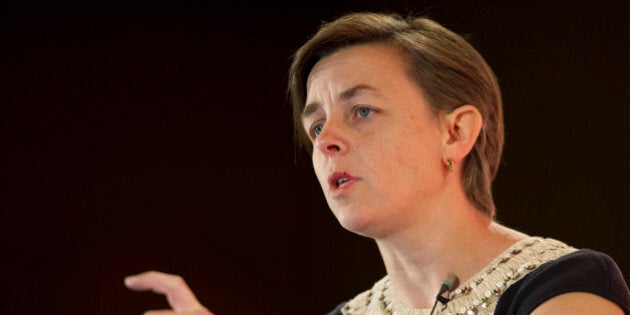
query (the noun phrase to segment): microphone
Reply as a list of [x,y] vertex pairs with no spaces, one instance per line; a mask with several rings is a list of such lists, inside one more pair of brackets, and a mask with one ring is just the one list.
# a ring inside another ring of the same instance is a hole
[[446,297],[441,296],[446,292],[451,291],[458,285],[459,280],[457,276],[451,273],[449,273],[443,280],[441,286],[441,287],[436,297],[436,299],[432,309],[431,310],[430,314],[432,315],[437,305],[438,301],[444,305],[444,306],[451,300]]
[[451,273],[450,273],[443,279],[441,287],[438,296],[440,296],[444,293],[448,291],[452,291],[457,285],[459,280],[457,276]]

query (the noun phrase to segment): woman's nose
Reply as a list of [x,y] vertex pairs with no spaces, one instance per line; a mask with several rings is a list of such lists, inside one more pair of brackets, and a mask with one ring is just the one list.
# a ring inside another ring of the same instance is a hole
[[347,151],[348,145],[344,134],[342,130],[336,126],[331,124],[324,127],[321,132],[316,138],[316,148],[320,151],[325,155],[334,155],[343,154]]

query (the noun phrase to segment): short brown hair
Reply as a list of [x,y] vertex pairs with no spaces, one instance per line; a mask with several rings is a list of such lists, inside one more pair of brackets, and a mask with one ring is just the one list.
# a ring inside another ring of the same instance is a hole
[[480,54],[461,36],[449,30],[438,23],[426,17],[412,17],[404,18],[396,14],[363,12],[348,14],[321,26],[316,34],[309,39],[294,55],[292,64],[289,71],[288,94],[292,104],[295,134],[298,144],[311,152],[313,148],[301,124],[301,116],[306,100],[306,82],[309,74],[315,64],[324,57],[344,47],[360,44],[378,42],[390,44],[399,49],[409,65],[409,75],[418,85],[432,108],[438,111],[449,112],[462,105],[471,104],[479,110],[483,119],[483,126],[472,150],[463,163],[463,182],[467,197],[477,208],[490,217],[495,216],[495,207],[492,196],[491,185],[499,166],[504,139],[504,131],[501,94],[495,75]]

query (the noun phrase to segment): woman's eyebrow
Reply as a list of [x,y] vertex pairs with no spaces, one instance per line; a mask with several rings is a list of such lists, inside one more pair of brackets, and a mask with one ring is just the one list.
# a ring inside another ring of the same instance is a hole
[[[343,101],[351,98],[357,94],[361,91],[365,90],[376,91],[376,89],[366,84],[358,84],[339,93],[338,98]],[[303,110],[301,116],[302,121],[307,118],[319,109],[320,104],[315,102],[316,103],[310,103],[306,105]]]
[[364,90],[376,91],[376,89],[366,84],[359,84],[343,91],[339,94],[339,99],[342,100],[346,100],[353,97],[354,96],[360,92]]
[[309,117],[320,108],[320,104],[318,103],[308,103],[304,108],[301,114],[301,118],[303,121]]

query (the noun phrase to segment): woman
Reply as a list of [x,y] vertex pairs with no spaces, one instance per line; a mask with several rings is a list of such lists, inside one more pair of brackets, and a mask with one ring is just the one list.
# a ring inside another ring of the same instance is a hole
[[[404,18],[388,14],[358,13],[345,16],[325,25],[296,52],[290,71],[289,90],[293,105],[295,128],[299,141],[312,153],[313,167],[331,210],[344,228],[376,240],[388,274],[371,288],[340,305],[331,314],[626,314],[630,313],[630,294],[616,263],[604,254],[588,250],[578,250],[556,240],[529,236],[494,222],[495,209],[491,192],[491,184],[498,168],[503,142],[503,124],[501,95],[494,75],[481,56],[461,37],[426,18]],[[176,314],[209,314],[179,277],[152,272],[126,279],[127,286],[136,289],[152,289],[168,296]]]

